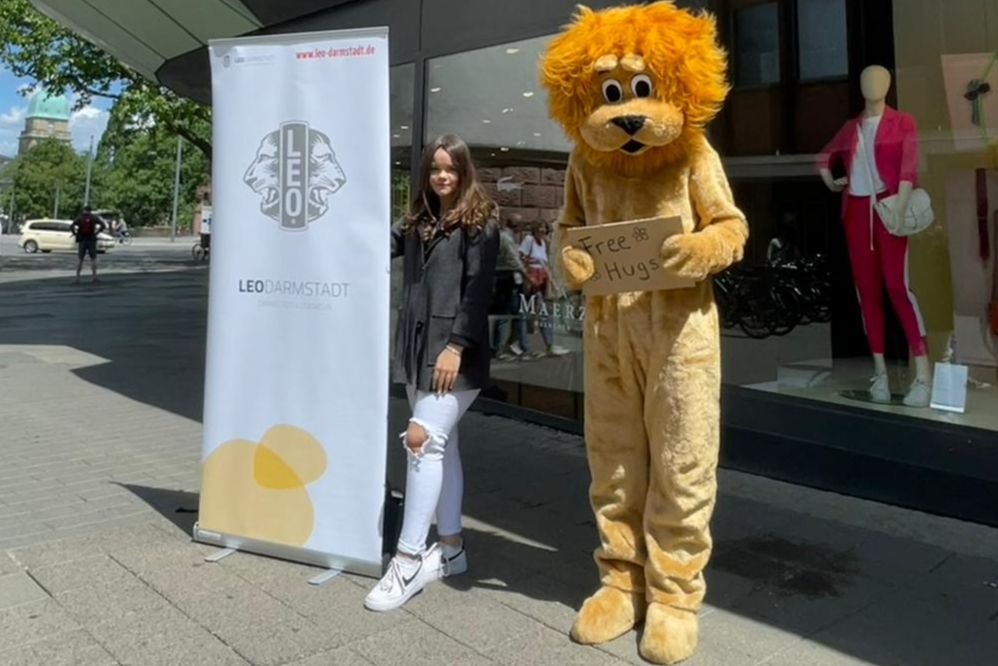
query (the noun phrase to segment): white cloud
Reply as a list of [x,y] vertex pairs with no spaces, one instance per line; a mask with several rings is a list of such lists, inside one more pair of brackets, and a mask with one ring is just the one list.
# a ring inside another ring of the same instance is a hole
[[22,128],[27,108],[26,106],[21,106],[19,107],[11,107],[7,112],[0,114],[0,126],[4,127],[15,126],[19,129]]
[[76,150],[85,152],[89,150],[90,138],[94,136],[95,148],[106,128],[109,115],[108,111],[100,109],[92,105],[88,105],[73,113],[70,120],[69,127],[72,138],[72,145]]
[[10,157],[15,155],[17,151],[17,138],[23,129],[27,106],[11,106],[8,111],[0,114],[0,154]]

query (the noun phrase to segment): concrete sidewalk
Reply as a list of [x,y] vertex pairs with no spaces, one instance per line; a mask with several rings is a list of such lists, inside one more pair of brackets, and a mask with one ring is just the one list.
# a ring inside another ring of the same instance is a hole
[[[589,664],[638,664],[636,632],[599,648],[577,647],[566,637],[576,609],[597,583],[591,556],[596,536],[586,499],[587,473],[581,442],[572,436],[482,414],[469,414],[462,435],[467,480],[466,525],[471,568],[465,576],[433,585],[398,612],[374,615],[361,606],[374,580],[345,574],[318,588],[306,583],[317,569],[240,553],[213,564],[203,560],[216,549],[190,542],[197,501],[206,273],[190,269],[109,275],[103,285],[72,286],[65,280],[6,274],[0,287],[0,659],[4,666],[204,665]],[[915,666],[992,665],[998,653],[998,531],[730,472],[723,472],[699,653],[687,664],[802,666]],[[395,403],[392,428],[405,420],[404,406]]]

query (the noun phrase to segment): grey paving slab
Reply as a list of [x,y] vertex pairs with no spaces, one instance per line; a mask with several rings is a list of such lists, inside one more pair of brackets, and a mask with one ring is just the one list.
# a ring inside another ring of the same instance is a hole
[[10,553],[4,552],[0,552],[0,576],[19,572],[23,569],[13,558]]
[[920,584],[927,592],[935,592],[954,599],[971,600],[978,600],[984,605],[985,611],[990,606],[998,614],[998,560],[956,555],[950,558],[921,579]]
[[0,611],[0,651],[19,648],[36,641],[42,640],[59,633],[79,628],[78,624],[51,598],[41,601],[24,604]]
[[166,610],[131,616],[121,621],[110,621],[88,627],[88,631],[117,661],[126,666],[175,666],[180,663],[189,666],[244,666],[249,663],[207,630],[199,626],[176,609],[172,608]]
[[66,563],[31,570],[32,575],[47,592],[53,596],[81,588],[107,586],[126,585],[135,580],[134,575],[106,554],[102,554],[93,557]]
[[136,580],[125,584],[95,586],[79,588],[58,595],[54,598],[64,610],[71,615],[78,624],[84,627],[106,624],[113,625],[130,623],[134,618],[161,612],[168,612],[174,608],[173,604],[157,592],[141,581]]
[[43,601],[48,597],[45,590],[30,576],[25,572],[19,572],[0,576],[0,610],[28,603]]
[[890,588],[863,577],[848,587],[828,596],[809,596],[784,590],[767,587],[748,593],[725,607],[730,611],[748,617],[776,623],[803,636],[807,636],[832,625],[859,612],[891,594]]
[[534,619],[498,602],[481,595],[466,595],[461,603],[441,608],[423,618],[424,622],[469,647],[480,653],[486,653],[502,644],[519,637],[535,628],[536,624]]
[[901,593],[884,600],[814,635],[810,640],[875,664],[903,664],[907,666],[920,666],[949,658],[952,649],[975,638],[993,633],[995,629],[994,619],[982,608],[977,608],[977,613],[969,612],[962,600],[911,593]]
[[496,663],[417,619],[412,619],[402,624],[351,644],[351,649],[376,666],[396,666],[401,663],[411,666],[439,666],[439,664],[461,664],[467,666],[483,666]]
[[[191,600],[210,595],[222,595],[238,593],[254,587],[252,585],[217,563],[204,562],[203,560],[188,564],[173,564],[160,568],[129,569],[135,572],[147,584],[165,597],[174,601]],[[121,559],[122,563],[129,564],[127,560]]]
[[[864,666],[874,662],[869,662],[864,659],[815,642],[801,642],[781,651],[765,662],[767,666]],[[951,666],[955,664],[964,664],[968,666],[979,663],[984,666],[984,662],[972,662],[946,661]]]
[[252,663],[261,666],[277,666],[334,648],[339,645],[336,638],[293,608],[255,587],[247,586],[240,589],[218,590],[207,586],[203,595],[175,599],[176,608]]
[[[306,578],[292,574],[282,581],[269,580],[261,587],[267,594],[284,603],[320,629],[323,643],[331,647],[338,647],[393,628],[411,619],[408,609],[387,613],[374,613],[363,608],[363,600],[377,581],[357,577],[356,582],[345,576],[340,576],[320,586],[309,585]],[[435,583],[431,588],[440,588]],[[245,580],[253,580],[250,575]]]
[[571,642],[563,635],[546,627],[536,627],[531,630],[506,641],[486,652],[485,656],[497,663],[509,666],[545,666],[549,664],[561,664],[573,666],[622,666],[626,662],[615,655],[591,646],[583,646]]
[[571,567],[576,576],[564,575],[558,578],[551,572],[540,573],[503,588],[481,585],[474,587],[475,591],[531,619],[567,636],[584,599],[596,589],[595,584],[588,584],[596,579],[577,567]]
[[349,649],[343,648],[336,650],[322,653],[294,662],[287,666],[372,666],[372,662],[365,659],[356,652]]
[[701,618],[699,640],[701,645],[711,645],[733,654],[744,655],[759,660],[768,657],[785,648],[803,639],[797,632],[768,620],[754,618],[724,609],[717,609]]
[[[720,642],[709,637],[705,639],[701,630],[700,642],[694,655],[682,663],[686,666],[752,666],[763,661],[758,658],[747,655],[737,650],[728,643]],[[642,666],[651,663],[646,661],[640,656],[639,647],[641,636],[641,627],[611,642],[597,647],[598,649],[612,655],[626,663]],[[806,666],[802,664],[797,666]]]
[[7,666],[117,666],[118,662],[94,639],[83,630],[70,630],[21,647],[0,652],[0,662]]

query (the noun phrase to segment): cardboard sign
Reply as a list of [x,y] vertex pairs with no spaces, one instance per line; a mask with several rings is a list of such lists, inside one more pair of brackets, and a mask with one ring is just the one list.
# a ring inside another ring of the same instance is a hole
[[695,285],[695,281],[677,277],[662,270],[661,247],[665,239],[672,235],[683,232],[681,217],[649,219],[567,229],[569,243],[574,247],[587,251],[593,257],[596,273],[583,287],[584,294],[588,296],[640,291],[650,291],[688,288]]

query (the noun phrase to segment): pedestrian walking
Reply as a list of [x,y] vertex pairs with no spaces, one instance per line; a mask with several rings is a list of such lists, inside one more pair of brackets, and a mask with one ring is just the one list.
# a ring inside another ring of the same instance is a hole
[[77,244],[78,262],[74,283],[79,283],[85,256],[90,255],[92,280],[95,284],[99,281],[97,274],[98,235],[108,227],[100,217],[93,213],[90,206],[85,206],[81,215],[71,224],[71,231]]
[[[428,145],[422,156],[419,186],[409,214],[392,228],[392,257],[404,257],[403,307],[397,322],[393,379],[407,386],[412,415],[403,438],[408,463],[402,527],[396,551],[384,575],[365,600],[365,607],[378,612],[398,608],[434,580],[464,572],[468,565],[461,532],[463,474],[458,445],[458,423],[489,380],[491,357],[489,315],[499,243],[497,207],[480,183],[467,144],[457,136],[443,135]],[[429,530],[435,516],[439,541],[427,549]]]

